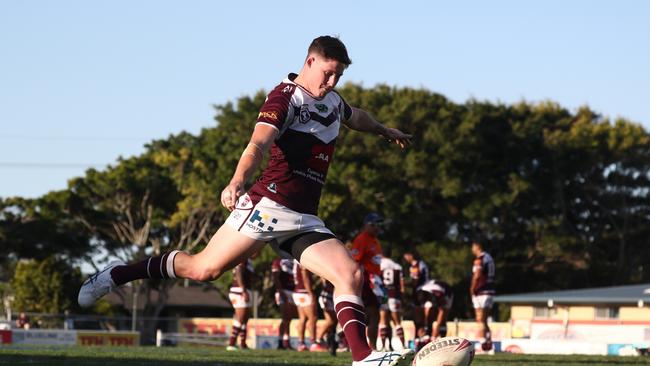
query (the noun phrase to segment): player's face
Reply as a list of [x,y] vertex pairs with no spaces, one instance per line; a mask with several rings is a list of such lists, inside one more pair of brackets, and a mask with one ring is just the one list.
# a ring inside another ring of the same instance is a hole
[[472,243],[471,250],[473,254],[473,255],[478,256],[481,252],[481,248],[477,245]]
[[326,59],[318,55],[312,55],[308,61],[309,71],[309,91],[315,96],[320,98],[335,88],[346,67],[346,65],[331,59]]

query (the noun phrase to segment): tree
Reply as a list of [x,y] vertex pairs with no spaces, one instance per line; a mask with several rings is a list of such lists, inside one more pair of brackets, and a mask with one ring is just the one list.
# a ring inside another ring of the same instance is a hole
[[17,265],[11,284],[15,298],[12,306],[20,311],[56,314],[60,314],[66,311],[79,310],[76,302],[77,286],[82,283],[80,270],[67,264],[65,260],[56,256],[51,256],[43,260],[21,260]]

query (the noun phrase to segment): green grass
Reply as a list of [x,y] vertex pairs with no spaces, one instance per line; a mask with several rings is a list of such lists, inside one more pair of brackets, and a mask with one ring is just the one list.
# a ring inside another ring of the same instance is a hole
[[[167,347],[163,348],[147,347],[128,348],[108,347],[18,347],[0,346],[0,365],[15,366],[27,365],[60,366],[169,366],[197,366],[280,365],[304,365],[308,366],[329,365],[351,365],[350,353],[341,354],[335,358],[323,353],[305,353],[274,351],[255,351],[227,352],[220,348],[203,348]],[[549,366],[560,365],[567,366],[628,365],[650,365],[650,357],[564,356],[555,356],[498,354],[493,356],[478,356],[472,366],[495,366],[499,365],[510,366]]]

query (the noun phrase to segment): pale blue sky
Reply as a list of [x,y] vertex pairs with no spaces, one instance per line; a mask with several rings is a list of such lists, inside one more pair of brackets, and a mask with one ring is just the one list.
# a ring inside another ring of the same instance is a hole
[[86,165],[112,163],[117,157],[141,153],[145,142],[185,130],[196,133],[203,127],[214,125],[212,105],[275,86],[289,71],[298,71],[310,40],[321,34],[338,34],[346,44],[353,62],[342,81],[362,82],[366,87],[381,83],[402,86],[425,87],[461,103],[470,97],[503,102],[554,100],[572,109],[584,104],[609,117],[623,116],[650,128],[650,1],[545,0],[541,1],[337,1],[317,2],[277,1],[20,1],[0,0],[0,197],[19,195],[33,198],[51,190],[65,188],[68,179],[83,174]]

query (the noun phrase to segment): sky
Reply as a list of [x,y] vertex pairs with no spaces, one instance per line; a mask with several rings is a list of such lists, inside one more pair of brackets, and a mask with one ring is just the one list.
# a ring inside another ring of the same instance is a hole
[[0,197],[20,196],[35,198],[53,190],[66,189],[68,179],[82,175],[88,167],[102,168],[120,158],[141,154],[147,142],[184,131],[196,134],[203,128],[215,126],[213,105],[233,101],[238,97],[273,88],[289,73],[300,70],[310,41],[321,34],[338,35],[345,42],[353,62],[342,79],[371,87],[377,84],[427,88],[460,103],[470,98],[504,103],[553,100],[572,110],[585,105],[610,118],[623,117],[650,128],[650,1],[553,0],[507,1],[329,1],[321,3],[298,1],[74,1],[0,0]]

